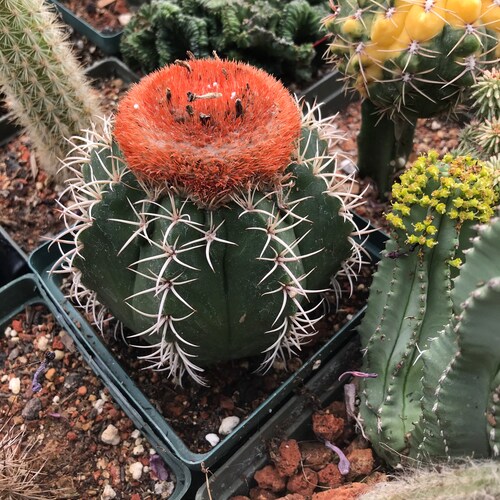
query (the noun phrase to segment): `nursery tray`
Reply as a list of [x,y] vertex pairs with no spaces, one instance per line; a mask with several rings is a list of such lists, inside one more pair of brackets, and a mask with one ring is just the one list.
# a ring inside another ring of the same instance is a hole
[[[83,339],[72,330],[67,328],[66,320],[60,313],[39,283],[36,276],[32,274],[26,274],[0,289],[0,328],[6,325],[11,318],[23,310],[29,305],[42,304],[50,310],[54,317],[65,329],[72,338],[83,359],[98,376],[102,373],[101,359],[95,358],[93,349],[89,347],[88,339]],[[122,408],[127,408],[127,413],[139,431],[143,434],[163,460],[165,464],[175,475],[176,479],[174,491],[168,500],[181,500],[189,488],[191,481],[191,475],[189,469],[175,458],[158,439],[156,434],[138,412],[134,410],[124,398],[122,391],[112,385],[109,380],[104,381],[112,396]]]
[[352,369],[352,361],[359,356],[359,345],[357,341],[351,340],[327,363],[306,383],[301,394],[294,396],[285,403],[280,409],[268,422],[258,429],[254,435],[232,455],[230,459],[211,476],[207,484],[201,486],[196,495],[196,500],[226,500],[232,496],[241,495],[248,495],[255,472],[263,467],[269,460],[267,445],[272,438],[301,440],[311,438],[311,417],[314,411],[311,401],[318,405],[324,405],[336,399],[342,399],[342,395],[340,390],[344,383],[338,381],[339,375],[348,370]]
[[333,70],[307,89],[298,96],[304,98],[311,106],[315,103],[321,104],[321,112],[322,116],[327,116],[332,115],[346,108],[346,106],[356,98],[354,93],[346,93],[343,87],[342,76],[338,71]]
[[56,7],[64,22],[73,28],[78,33],[86,37],[91,42],[99,48],[106,54],[111,55],[118,54],[120,51],[120,40],[123,33],[123,29],[107,34],[99,31],[69,9],[62,3],[56,0],[47,0]]
[[23,252],[11,238],[5,230],[0,225],[0,288],[7,284],[14,279],[30,271],[29,268],[26,255]]
[[20,128],[15,122],[15,118],[12,112],[7,112],[0,115],[0,147],[6,144],[19,132]]
[[[280,405],[291,395],[295,388],[302,385],[320,365],[333,356],[354,334],[354,329],[359,322],[364,312],[364,307],[305,362],[302,367],[291,375],[227,437],[206,453],[195,453],[183,442],[170,425],[127,374],[103,343],[100,337],[78,311],[64,296],[59,286],[59,275],[48,272],[61,256],[59,248],[55,245],[44,244],[30,256],[30,265],[41,281],[55,304],[60,310],[62,319],[78,338],[98,364],[99,374],[107,385],[114,390],[121,392],[122,409],[132,417],[137,413],[148,424],[158,440],[173,451],[178,458],[191,469],[200,471],[202,465],[210,466],[221,462],[231,449],[238,445],[253,430],[261,426]],[[369,236],[364,246],[374,261],[378,260],[386,238],[380,231],[374,230]],[[367,222],[356,217],[359,227],[367,226]]]

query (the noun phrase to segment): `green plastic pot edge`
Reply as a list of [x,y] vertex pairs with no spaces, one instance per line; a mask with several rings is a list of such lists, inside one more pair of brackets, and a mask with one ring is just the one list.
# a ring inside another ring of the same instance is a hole
[[191,474],[188,468],[172,455],[170,451],[165,448],[138,412],[125,401],[121,390],[107,380],[102,377],[102,367],[99,359],[93,358],[93,351],[82,338],[74,333],[73,329],[69,328],[65,318],[54,304],[40,284],[35,274],[28,274],[13,281],[0,289],[0,328],[3,328],[12,317],[24,310],[26,306],[36,304],[43,304],[49,309],[58,323],[69,333],[82,357],[96,375],[100,377],[117,403],[123,408],[136,427],[148,440],[153,447],[176,477],[176,483],[174,491],[168,499],[173,500],[181,500],[191,485]]
[[219,500],[226,500],[232,496],[241,495],[248,495],[249,486],[256,471],[269,462],[268,453],[268,443],[272,438],[302,440],[311,428],[311,417],[315,409],[311,403],[312,400],[323,405],[337,398],[343,399],[340,390],[344,383],[338,381],[339,375],[348,370],[352,369],[352,360],[359,356],[359,344],[355,341],[350,341],[327,363],[318,372],[305,386],[302,394],[294,396],[263,426],[211,476],[207,484],[203,484],[197,492],[195,500],[209,500],[213,498]]
[[[50,269],[60,256],[59,248],[45,244],[35,251],[29,258],[30,267],[38,277],[49,295],[60,311],[68,326],[99,362],[101,378],[121,390],[123,394],[124,412],[130,407],[141,415],[164,445],[172,450],[179,459],[191,469],[199,471],[202,465],[209,467],[221,462],[228,453],[242,441],[250,432],[264,423],[286,398],[290,396],[295,388],[301,385],[310,377],[318,363],[322,364],[336,353],[354,334],[354,330],[364,313],[364,308],[360,311],[324,345],[297,371],[293,374],[241,423],[229,436],[222,440],[207,453],[195,453],[190,450],[155,407],[145,396],[117,362],[88,323],[62,294],[55,275],[48,274]],[[368,236],[365,247],[376,262],[387,238],[381,231],[376,230]],[[364,228],[362,219],[357,218],[359,225]]]
[[47,0],[56,7],[65,23],[71,26],[75,31],[84,36],[95,45],[101,49],[105,53],[109,55],[119,54],[120,50],[120,41],[123,33],[123,29],[110,34],[106,34],[96,29],[61,3],[55,0]]

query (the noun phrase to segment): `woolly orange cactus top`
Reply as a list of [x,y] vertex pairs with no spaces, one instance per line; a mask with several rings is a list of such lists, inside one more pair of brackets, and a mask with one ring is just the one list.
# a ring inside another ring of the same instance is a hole
[[301,116],[297,104],[281,83],[265,72],[244,63],[213,59],[203,59],[178,62],[148,75],[132,88],[120,104],[116,118],[114,134],[129,166],[135,173],[154,181],[166,182],[181,187],[193,198],[205,205],[210,205],[226,197],[235,190],[248,184],[270,183],[282,173],[288,165],[300,134]]

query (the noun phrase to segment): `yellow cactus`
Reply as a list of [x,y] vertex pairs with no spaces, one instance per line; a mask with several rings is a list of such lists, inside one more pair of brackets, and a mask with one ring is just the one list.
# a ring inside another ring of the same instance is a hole
[[446,20],[452,27],[463,27],[466,25],[476,23],[481,16],[482,2],[481,0],[447,0],[446,7]]
[[406,15],[405,22],[405,29],[411,40],[418,42],[423,42],[432,39],[442,31],[445,24],[444,16],[445,14],[445,0],[438,0],[429,8],[419,5],[413,5]]

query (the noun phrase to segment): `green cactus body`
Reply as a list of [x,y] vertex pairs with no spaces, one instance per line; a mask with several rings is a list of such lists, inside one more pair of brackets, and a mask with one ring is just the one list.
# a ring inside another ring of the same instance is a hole
[[272,0],[247,0],[242,2],[211,0],[170,0],[144,5],[125,29],[120,48],[127,63],[133,67],[148,72],[185,56],[187,50],[197,57],[208,57],[214,50],[222,57],[244,61],[265,69],[278,77],[293,81],[310,80],[315,69],[313,61],[317,55],[313,44],[321,38],[320,21],[327,9],[322,5],[312,6],[305,0],[290,0],[283,2]]
[[500,303],[500,258],[498,254],[498,246],[500,242],[500,219],[496,219],[486,226],[481,227],[457,279],[452,293],[454,314],[443,332],[433,340],[429,350],[424,353],[422,415],[411,438],[414,443],[411,453],[418,458],[458,456],[462,455],[479,457],[500,456],[496,426],[500,371],[499,313],[497,308]]
[[[218,154],[206,166],[207,171],[193,171],[184,184],[179,180],[160,182],[132,172],[126,159],[129,152],[122,136],[111,132],[109,123],[103,137],[84,141],[90,145],[83,151],[84,175],[70,185],[76,203],[66,211],[69,229],[76,247],[64,260],[75,276],[72,296],[90,298],[107,307],[131,332],[131,338],[141,337],[150,353],[144,356],[156,368],[166,370],[178,381],[186,369],[196,381],[203,382],[198,372],[208,365],[225,360],[266,354],[262,367],[266,369],[275,359],[295,352],[316,333],[314,326],[320,316],[319,294],[331,288],[330,278],[340,271],[352,272],[347,262],[356,246],[350,236],[355,228],[345,207],[358,198],[340,188],[344,179],[336,173],[334,158],[328,156],[328,126],[314,119],[315,109],[310,109],[303,119],[301,135],[284,171],[269,183],[245,181],[229,191],[221,187],[222,199],[210,183],[220,183],[225,160]],[[207,128],[208,115],[212,121],[214,138],[218,134],[216,108],[226,92],[222,86],[208,98],[191,99],[182,121],[173,107],[174,95],[186,96],[159,73],[147,78],[167,85],[174,126],[185,126],[190,118],[196,131],[194,106],[213,106],[211,113],[201,112],[200,136],[213,133]],[[249,138],[233,144],[224,139],[222,147],[230,150],[228,159],[240,165],[227,180],[230,185],[246,168],[250,173],[273,163],[275,151],[254,145],[263,152],[249,155],[246,151],[256,139]],[[241,103],[243,117],[254,112],[255,101],[267,98],[286,120],[287,113],[299,113],[292,99],[287,112],[271,90],[248,91],[258,84],[249,73]],[[182,71],[197,83],[197,65],[221,65],[221,74],[232,80],[231,70],[244,75],[249,66],[215,60],[190,62],[161,71]],[[135,104],[133,94],[127,96],[130,113],[126,118],[117,118],[116,128],[135,120],[135,112],[151,105],[149,100]],[[259,119],[267,130],[268,119],[250,117],[236,128],[239,136],[249,122],[252,131]],[[155,145],[174,132],[166,127],[163,136],[154,135]],[[174,142],[172,152],[165,155],[168,162],[180,147]],[[146,138],[150,130],[140,121],[142,133]],[[208,172],[215,166],[217,171],[212,181]],[[280,143],[287,136],[277,132],[276,139]],[[186,140],[197,141],[195,130]],[[134,133],[129,150],[135,153]],[[199,158],[207,158],[200,144]],[[214,139],[210,139],[206,147],[211,151]],[[152,98],[145,86],[144,99]],[[164,122],[155,112],[154,121]],[[184,162],[185,154],[178,154],[179,161]],[[229,110],[221,113],[227,121]],[[114,134],[122,141],[118,147]],[[190,163],[178,169],[192,168]]]
[[[475,221],[487,221],[491,216],[496,198],[493,188],[493,177],[487,169],[469,158],[444,157],[440,162],[434,152],[427,157],[420,157],[393,188],[393,212],[386,217],[394,227],[394,237],[388,242],[386,257],[380,263],[372,285],[366,314],[359,329],[363,346],[366,350],[364,361],[364,371],[379,373],[379,378],[362,382],[362,404],[360,411],[365,426],[377,453],[393,464],[399,460],[399,454],[407,452],[410,446],[408,439],[421,415],[423,352],[434,351],[432,339],[446,326],[453,314],[452,297],[453,281],[465,256],[464,251],[469,247]],[[435,353],[437,359],[446,359],[457,350],[443,344]],[[450,354],[447,358],[440,351]]]
[[93,119],[100,114],[97,99],[85,79],[84,75],[64,38],[62,28],[58,25],[55,14],[49,10],[42,0],[3,0],[0,5],[0,87],[11,105],[21,125],[26,127],[44,168],[51,177],[60,179],[64,174],[59,174],[59,159],[65,157],[70,148],[67,139],[84,129],[89,127]]
[[[334,14],[324,19],[324,26],[335,35],[327,54],[345,76],[345,87],[360,93],[371,105],[363,107],[362,128],[358,141],[359,158],[358,165],[360,174],[374,179],[379,190],[379,197],[384,198],[392,183],[392,175],[397,168],[405,164],[411,152],[413,135],[417,119],[430,117],[442,112],[452,110],[462,99],[462,95],[476,80],[479,75],[496,63],[499,52],[500,6],[487,0],[463,0],[459,2],[452,0],[417,1],[395,0],[357,2],[350,0],[339,0],[334,8]],[[385,150],[381,155],[371,154],[376,148]],[[394,121],[391,131],[390,120]]]

